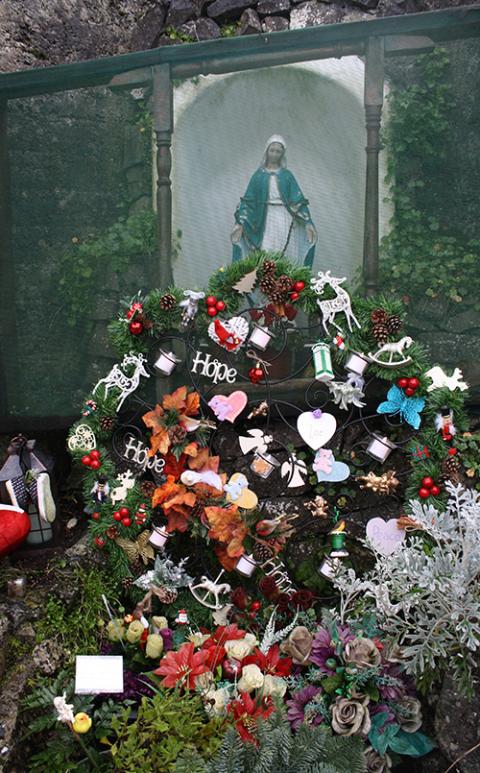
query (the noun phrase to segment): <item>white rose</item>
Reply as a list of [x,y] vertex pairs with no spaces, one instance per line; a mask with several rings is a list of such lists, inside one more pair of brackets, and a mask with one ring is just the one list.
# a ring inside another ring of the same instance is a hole
[[193,632],[187,636],[187,640],[193,643],[196,648],[201,647],[206,640],[210,638],[210,634],[203,634],[198,631],[197,632]]
[[287,689],[287,685],[285,681],[280,677],[275,676],[267,674],[264,678],[263,691],[263,696],[270,696],[277,695],[282,698],[285,694]]
[[215,716],[221,716],[226,714],[227,706],[229,699],[228,691],[224,688],[216,689],[211,688],[203,697],[207,714]]
[[225,642],[224,647],[229,657],[240,661],[251,653],[257,644],[257,639],[253,634],[247,633],[243,639],[235,640],[229,640]]
[[243,667],[241,677],[237,685],[239,691],[249,693],[256,689],[261,688],[264,683],[264,676],[259,667],[255,664],[250,664]]

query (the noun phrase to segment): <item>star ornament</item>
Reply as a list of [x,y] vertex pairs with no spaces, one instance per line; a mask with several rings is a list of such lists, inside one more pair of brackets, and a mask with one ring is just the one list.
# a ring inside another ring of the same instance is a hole
[[381,414],[400,415],[401,419],[411,425],[414,429],[419,430],[421,419],[420,414],[424,407],[425,403],[425,398],[419,397],[406,397],[405,392],[396,385],[392,385],[387,394],[387,400],[381,403],[377,409],[377,413]]

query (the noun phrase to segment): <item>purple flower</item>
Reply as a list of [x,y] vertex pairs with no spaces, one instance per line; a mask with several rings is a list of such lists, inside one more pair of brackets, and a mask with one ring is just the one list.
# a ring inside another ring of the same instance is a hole
[[[315,697],[321,693],[321,689],[310,685],[294,693],[291,699],[286,702],[288,709],[287,713],[292,729],[297,730],[305,719],[305,708]],[[322,723],[323,718],[320,714],[316,714],[313,718],[308,718],[309,724],[316,725]]]
[[391,710],[387,704],[381,703],[375,704],[369,704],[368,708],[370,716],[373,716],[380,713],[386,713],[387,715],[385,723],[379,731],[381,734],[384,730],[386,725],[392,723],[396,723],[396,719],[395,715]]
[[162,637],[164,645],[164,651],[172,650],[173,646],[173,632],[170,628],[159,629],[159,632]]
[[402,673],[401,668],[398,664],[389,664],[382,668],[381,673],[382,676],[386,676],[396,680],[396,684],[379,684],[379,691],[381,698],[385,701],[392,701],[397,702],[405,695],[406,691],[405,677]]
[[[115,699],[121,702],[128,700],[139,702],[143,696],[151,697],[154,693],[154,686],[149,677],[143,674],[138,674],[125,668],[124,673],[124,688],[122,693],[115,695]],[[107,699],[111,697],[111,693],[100,693],[99,697]]]
[[[338,662],[338,657],[335,648],[335,642],[332,641],[332,637],[330,631],[325,628],[319,628],[314,637],[310,657],[310,661],[319,667],[322,672],[328,675],[334,675]],[[356,637],[352,634],[347,626],[337,626],[337,631],[342,651],[345,644]],[[332,660],[332,664],[326,662]]]

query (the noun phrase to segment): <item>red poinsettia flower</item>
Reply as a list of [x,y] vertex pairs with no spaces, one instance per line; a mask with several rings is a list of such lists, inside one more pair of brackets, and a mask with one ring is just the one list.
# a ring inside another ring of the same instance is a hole
[[245,657],[242,661],[242,667],[249,664],[256,664],[264,674],[268,674],[281,677],[288,676],[291,672],[293,662],[291,658],[287,657],[280,657],[280,649],[278,644],[271,646],[267,654],[263,654],[260,650],[256,649],[252,654]]
[[211,646],[202,648],[202,652],[206,654],[205,664],[210,672],[215,673],[215,671],[222,662],[226,656],[226,650],[221,646],[217,644],[212,644]]
[[194,644],[190,642],[182,645],[178,651],[170,650],[162,659],[160,663],[160,667],[154,671],[155,674],[164,677],[161,684],[166,687],[174,687],[178,684],[188,689],[195,689],[195,681],[197,677],[209,670],[206,661],[208,658],[208,654],[201,650],[194,653]]
[[203,646],[204,649],[214,645],[222,645],[227,641],[241,639],[245,637],[246,632],[238,628],[237,624],[229,624],[231,625],[217,627],[208,640],[206,640]]
[[267,719],[275,709],[270,697],[261,699],[260,698],[254,699],[247,693],[241,693],[239,698],[234,701],[229,705],[229,709],[233,714],[236,727],[242,739],[253,743],[257,743],[254,735],[259,717]]

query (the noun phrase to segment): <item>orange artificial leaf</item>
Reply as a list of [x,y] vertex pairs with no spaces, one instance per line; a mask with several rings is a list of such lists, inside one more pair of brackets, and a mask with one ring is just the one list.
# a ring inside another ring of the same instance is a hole
[[147,454],[151,457],[158,453],[163,455],[167,453],[171,443],[168,433],[167,428],[162,428],[152,435],[150,439],[150,448]]
[[153,410],[143,415],[142,419],[145,425],[152,430],[153,435],[154,434],[164,427],[162,418],[164,414],[162,407],[158,403]]
[[191,442],[184,448],[182,453],[190,457],[196,457],[196,456],[198,452],[198,444],[195,442]]
[[152,507],[156,507],[161,504],[166,500],[175,496],[179,488],[178,484],[175,483],[175,479],[173,475],[167,475],[167,481],[160,486],[161,487],[156,488],[152,497]]
[[228,543],[235,525],[241,518],[237,511],[237,507],[233,506],[229,508],[224,508],[217,506],[209,506],[205,508],[205,514],[210,527],[209,536],[221,542]]
[[165,395],[162,401],[162,405],[165,410],[175,410],[182,413],[185,408],[185,401],[187,394],[187,386],[183,386],[178,388],[170,395]]
[[173,453],[169,452],[165,457],[165,466],[163,472],[166,476],[172,475],[176,481],[178,480],[185,469],[187,457],[182,453],[177,461]]
[[198,393],[194,391],[188,394],[186,398],[186,404],[184,412],[187,416],[193,416],[198,414],[200,406],[200,397]]
[[196,502],[196,495],[192,492],[187,492],[184,486],[179,486],[179,491],[177,495],[163,503],[163,509],[165,514],[168,518],[167,531],[170,532],[176,531],[185,532],[188,527],[188,522],[194,506]]
[[234,570],[238,560],[239,559],[230,557],[224,547],[220,545],[216,545],[214,549],[217,557],[220,563],[224,569],[228,572],[230,572]]
[[220,456],[210,456],[208,447],[203,447],[198,450],[196,457],[188,460],[188,465],[190,469],[200,471],[210,470],[217,473],[220,460]]

